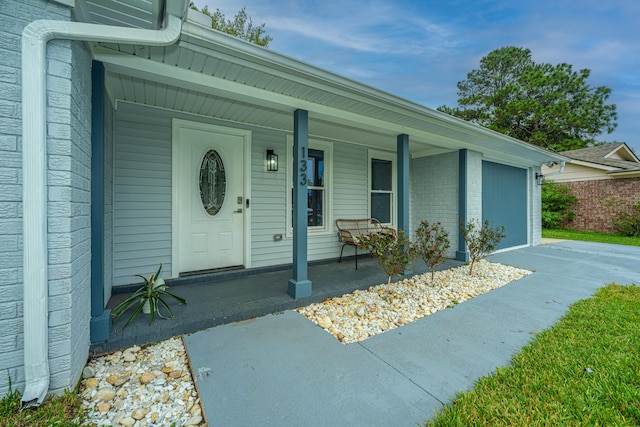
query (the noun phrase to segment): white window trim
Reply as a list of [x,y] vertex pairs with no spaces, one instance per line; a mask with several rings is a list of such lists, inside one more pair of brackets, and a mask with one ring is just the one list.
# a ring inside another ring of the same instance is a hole
[[382,224],[396,228],[397,226],[397,155],[394,153],[369,149],[368,152],[368,181],[367,190],[368,194],[367,196],[368,204],[367,211],[369,216],[371,216],[371,211],[372,203],[371,199],[372,189],[372,179],[371,160],[374,159],[387,160],[392,162],[392,180],[391,203],[391,223]]
[[[324,151],[324,188],[323,211],[323,227],[308,227],[308,235],[311,236],[327,234],[331,234],[333,230],[333,204],[332,191],[333,187],[332,183],[333,173],[333,142],[309,139],[309,149],[316,149]],[[293,205],[291,190],[293,186],[292,175],[293,177],[293,166],[292,162],[293,154],[293,135],[287,135],[286,154],[285,171],[286,169],[286,207],[285,218],[286,222],[285,227],[287,239],[293,237],[292,218],[292,203]]]

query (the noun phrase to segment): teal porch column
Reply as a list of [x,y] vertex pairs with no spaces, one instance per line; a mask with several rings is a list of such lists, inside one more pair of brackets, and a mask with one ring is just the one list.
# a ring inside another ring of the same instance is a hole
[[398,219],[397,225],[399,230],[404,230],[407,236],[410,234],[409,225],[409,136],[405,134],[397,135],[397,153],[398,165],[397,169],[398,203],[397,209]]
[[[459,199],[458,204],[459,220],[459,224],[466,224],[468,220],[467,211],[467,179],[468,157],[467,149],[461,149],[459,152],[459,160],[458,164],[459,172]],[[464,238],[461,232],[459,232],[458,239],[458,249],[456,252],[456,260],[467,262],[469,259],[469,255]]]
[[288,293],[292,298],[297,299],[310,296],[312,292],[312,283],[308,278],[307,249],[307,203],[308,197],[307,193],[308,141],[308,111],[297,109],[294,114],[293,180],[293,278],[288,281]]
[[111,331],[111,310],[105,309],[104,294],[104,207],[104,66],[101,62],[92,61],[91,142],[92,147],[91,160],[91,305],[90,338],[91,342],[100,342],[108,339]]

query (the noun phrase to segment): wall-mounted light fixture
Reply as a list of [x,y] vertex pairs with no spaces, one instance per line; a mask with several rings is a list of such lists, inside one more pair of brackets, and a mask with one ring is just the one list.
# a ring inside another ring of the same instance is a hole
[[278,155],[276,154],[275,153],[273,149],[267,149],[266,153],[267,165],[267,171],[278,171]]
[[544,177],[545,176],[541,173],[536,172],[535,175],[535,177],[537,185],[542,185]]

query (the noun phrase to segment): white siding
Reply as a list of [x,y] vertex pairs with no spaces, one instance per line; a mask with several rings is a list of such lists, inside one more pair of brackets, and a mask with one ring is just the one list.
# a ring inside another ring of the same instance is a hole
[[[292,239],[286,237],[286,193],[287,154],[286,145],[287,135],[283,132],[241,125],[198,116],[126,103],[120,103],[116,112],[115,123],[113,222],[113,284],[117,286],[136,282],[135,274],[145,274],[154,271],[161,262],[166,276],[171,269],[171,119],[176,118],[252,130],[251,186],[250,204],[251,214],[251,268],[292,263]],[[330,216],[329,232],[319,234],[309,233],[308,260],[339,257],[340,249],[333,219],[368,217],[368,179],[367,146],[335,142],[333,146],[333,186],[329,202]],[[279,171],[266,172],[265,154],[267,149],[274,149],[279,156]],[[280,241],[274,240],[274,234],[284,236]]]
[[[607,171],[602,169],[593,168],[586,166],[569,163],[566,163],[565,168],[562,174],[552,176],[544,179],[560,183],[565,182],[583,181],[594,180],[604,180],[611,179],[611,176],[607,175]],[[543,164],[542,171],[543,174],[549,174],[559,170],[559,166],[554,166],[554,168],[548,168]]]
[[280,162],[284,161],[286,135],[282,132],[233,124],[223,121],[166,110],[125,103],[121,103],[116,114],[116,126],[114,218],[114,286],[128,284],[137,281],[133,275],[153,272],[161,262],[165,278],[171,270],[171,196],[172,192],[171,171],[171,124],[173,118],[252,130],[252,177],[251,194],[244,197],[250,199],[251,222],[252,267],[290,263],[292,247],[290,241],[284,240],[277,242],[273,241],[273,234],[285,234],[285,172],[282,166],[278,172],[266,172],[265,153],[267,148],[274,149],[280,156]]
[[340,247],[335,226],[335,219],[342,218],[365,218],[369,216],[368,209],[368,165],[367,148],[362,146],[342,143],[333,143],[333,186],[331,197],[332,223],[328,225],[331,232],[327,234],[317,235],[310,234],[309,241],[309,260],[315,260],[338,257],[340,253]]
[[[274,240],[274,235],[281,234],[284,238],[286,231],[286,169],[285,164],[287,159],[286,152],[286,133],[256,128],[252,128],[252,149],[251,222],[251,242],[252,248],[251,267],[259,267],[290,263],[292,262],[292,239]],[[267,172],[266,167],[266,149],[273,149],[279,157],[279,170],[275,172]]]
[[115,141],[113,177],[114,192],[113,201],[113,261],[114,265],[113,284],[117,286],[138,281],[133,275],[152,273],[162,262],[164,273],[170,271],[171,251],[171,121],[169,112],[120,103],[115,115]]
[[[257,140],[254,134],[253,147],[253,180],[252,189],[254,200],[252,218],[252,267],[259,267],[292,263],[292,237],[285,238],[281,241],[273,241],[273,234],[286,235],[286,177],[287,169],[285,152],[286,137],[272,142]],[[310,232],[308,239],[308,260],[316,260],[339,257],[340,251],[334,220],[338,218],[357,218],[368,217],[367,174],[367,148],[362,146],[342,143],[333,143],[332,186],[328,209],[332,211],[329,217],[328,232],[318,233]],[[279,155],[279,169],[277,173],[265,171],[265,152],[267,148],[274,148]],[[282,148],[275,144],[281,140]]]

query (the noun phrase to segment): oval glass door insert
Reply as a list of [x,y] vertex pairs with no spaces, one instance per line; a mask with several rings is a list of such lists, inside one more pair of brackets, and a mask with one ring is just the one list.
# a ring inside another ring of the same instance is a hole
[[200,194],[201,200],[204,208],[207,213],[212,216],[216,215],[220,210],[223,204],[226,192],[226,177],[224,165],[220,156],[215,150],[209,150],[205,155],[202,161],[199,180]]

